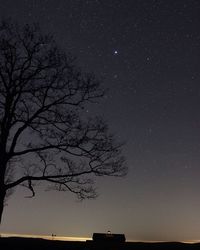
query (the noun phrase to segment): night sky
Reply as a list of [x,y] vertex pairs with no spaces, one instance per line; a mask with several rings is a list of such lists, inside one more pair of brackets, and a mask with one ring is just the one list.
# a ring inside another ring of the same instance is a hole
[[9,200],[4,212],[3,222],[1,228],[1,233],[43,234],[48,235],[54,234],[66,236],[91,237],[93,232],[102,232],[125,233],[127,240],[170,240],[175,241],[200,240],[200,84],[200,0],[188,0],[34,0],[0,0],[0,17],[10,17],[21,24],[39,22],[44,33],[52,33],[60,46],[64,50],[69,51],[77,57],[77,63],[85,70],[94,72],[103,79],[102,85],[110,90],[98,105],[89,106],[84,112],[91,115],[98,114],[102,115],[109,125],[111,129],[121,141],[125,141],[124,151],[129,169],[128,177],[122,178],[99,178],[97,185],[100,196],[96,199],[77,202],[75,197],[70,193],[44,192],[41,186],[33,199],[25,199],[26,193],[19,188]]

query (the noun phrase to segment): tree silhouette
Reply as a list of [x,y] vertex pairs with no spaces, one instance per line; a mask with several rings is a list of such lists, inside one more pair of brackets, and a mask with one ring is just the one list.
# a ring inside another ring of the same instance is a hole
[[80,69],[76,66],[76,62],[72,56],[61,51],[52,37],[48,35],[42,35],[38,25],[27,25],[21,27],[9,21],[2,21],[0,25],[0,219],[1,219],[6,198],[11,194],[15,187],[19,185],[28,188],[31,192],[31,197],[35,195],[35,185],[43,180],[49,187],[61,191],[69,191],[77,195],[79,199],[96,197],[94,182],[94,176],[122,176],[126,174],[125,160],[121,153],[121,146],[109,132],[106,124],[99,117],[86,118],[83,111],[86,104],[91,103],[95,100],[104,96],[104,91],[100,88],[100,83],[93,74],[82,73]]

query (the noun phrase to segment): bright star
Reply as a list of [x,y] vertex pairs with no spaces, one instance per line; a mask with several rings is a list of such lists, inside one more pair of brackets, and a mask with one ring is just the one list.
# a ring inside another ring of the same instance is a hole
[[117,55],[118,53],[117,49],[116,51],[115,49],[114,54]]

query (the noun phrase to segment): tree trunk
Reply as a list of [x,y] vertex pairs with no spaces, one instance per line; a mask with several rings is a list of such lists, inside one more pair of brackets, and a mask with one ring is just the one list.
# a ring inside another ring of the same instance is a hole
[[1,225],[3,212],[4,206],[4,199],[5,201],[6,192],[4,188],[3,189],[2,185],[0,185],[0,223]]
[[5,199],[6,195],[6,188],[4,180],[5,176],[6,168],[7,159],[6,158],[5,152],[1,147],[0,154],[1,158],[0,159],[0,164],[1,162],[0,167],[0,225],[2,221],[2,216],[3,212]]

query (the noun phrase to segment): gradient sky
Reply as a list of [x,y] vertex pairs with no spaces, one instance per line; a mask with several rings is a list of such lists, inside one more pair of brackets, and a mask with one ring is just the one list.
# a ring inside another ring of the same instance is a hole
[[105,78],[103,85],[111,90],[97,107],[88,107],[87,113],[93,114],[97,112],[105,117],[110,127],[122,141],[126,141],[124,151],[129,169],[128,177],[122,179],[110,178],[99,178],[97,185],[100,196],[96,199],[77,202],[75,197],[71,193],[44,192],[40,186],[35,198],[31,199],[25,199],[26,193],[19,188],[9,200],[4,212],[2,225],[0,231],[6,233],[41,234],[55,234],[65,236],[90,237],[93,232],[102,232],[125,233],[127,240],[200,240],[200,81],[200,0],[194,0],[14,0],[0,0],[0,17],[10,17],[21,24],[36,22],[40,24],[44,32],[52,33],[62,48],[77,56],[79,64],[86,70],[93,71],[99,76]]

